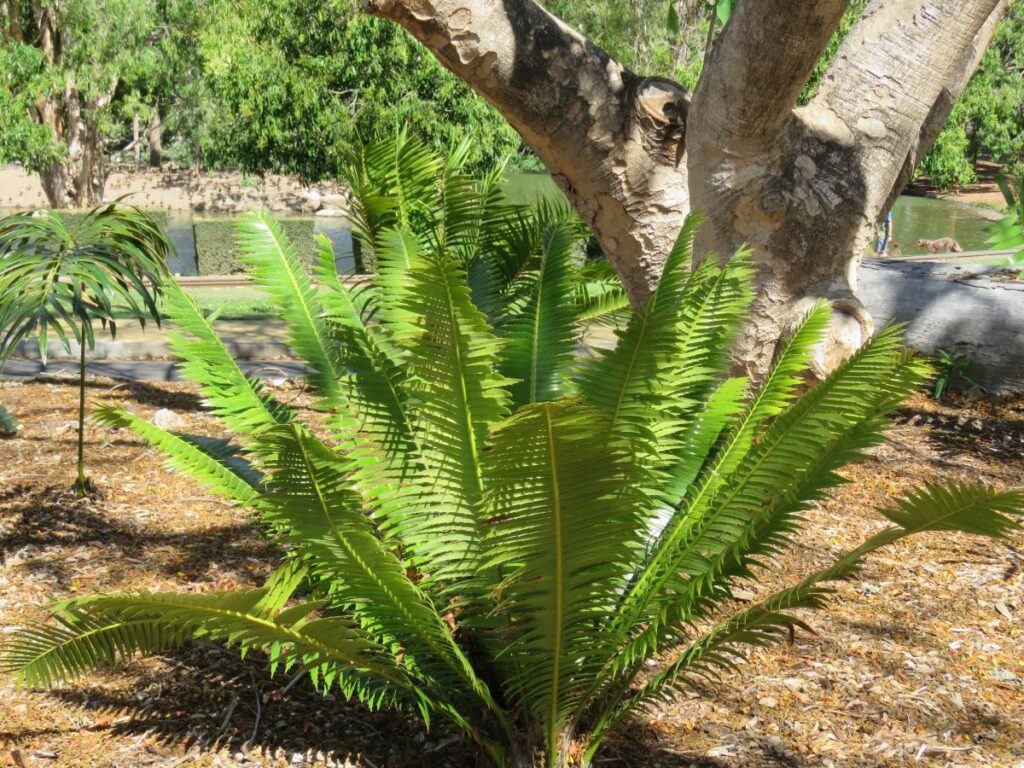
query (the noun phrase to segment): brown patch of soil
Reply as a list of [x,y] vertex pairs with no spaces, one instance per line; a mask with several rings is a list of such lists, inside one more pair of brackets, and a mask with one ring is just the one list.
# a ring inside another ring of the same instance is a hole
[[[1024,756],[1024,535],[999,545],[964,536],[932,535],[872,557],[859,581],[841,584],[832,610],[807,617],[818,634],[754,653],[749,663],[719,681],[686,692],[610,741],[596,765],[720,768],[1016,767]],[[475,754],[439,726],[427,732],[412,719],[313,694],[303,679],[271,678],[256,656],[244,661],[220,647],[196,644],[172,655],[136,661],[55,692],[20,691],[0,682],[0,766],[7,768],[282,766],[473,766]],[[80,594],[130,589],[201,591],[257,584],[275,562],[274,548],[241,513],[164,469],[157,454],[128,433],[90,426],[87,460],[103,497],[81,501],[72,498],[75,388],[65,381],[0,384],[0,399],[19,416],[24,430],[0,447],[0,629],[39,617],[49,600]],[[792,553],[742,600],[784,585],[852,546],[883,525],[871,511],[911,485],[948,478],[981,479],[1000,486],[1019,484],[1024,474],[1024,397],[939,404],[920,395],[901,412],[890,443],[846,473],[851,482],[811,513]],[[117,401],[145,418],[162,406],[179,412],[191,433],[217,433],[217,424],[202,408],[190,384],[121,384],[94,379],[89,398]],[[279,395],[303,404],[302,391],[285,385]]]
[[920,176],[908,186],[907,193],[915,195],[937,198],[1001,209],[1005,208],[1006,203],[996,181],[1002,169],[1001,165],[985,161],[978,161],[975,167],[976,181],[971,184],[946,191],[933,186],[927,176]]

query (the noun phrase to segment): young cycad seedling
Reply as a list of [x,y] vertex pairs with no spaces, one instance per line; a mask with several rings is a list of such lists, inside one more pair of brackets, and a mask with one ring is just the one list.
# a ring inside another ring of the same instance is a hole
[[172,247],[157,222],[148,214],[137,208],[110,202],[84,213],[74,225],[68,216],[51,210],[16,214],[0,219],[0,371],[23,339],[36,334],[40,356],[45,364],[49,335],[55,336],[70,354],[72,338],[79,346],[79,407],[76,493],[84,496],[88,485],[84,465],[85,369],[87,350],[95,346],[94,322],[98,321],[114,337],[119,316],[127,315],[145,327],[147,316],[160,324],[157,302],[166,271],[166,257]]
[[[156,652],[195,638],[266,651],[274,667],[302,667],[320,690],[336,688],[371,705],[415,710],[427,721],[445,718],[499,767],[588,765],[607,734],[641,709],[696,676],[738,663],[744,648],[786,637],[803,622],[792,610],[822,606],[834,580],[852,576],[871,551],[922,531],[957,530],[999,538],[1024,510],[1024,494],[959,483],[917,490],[880,513],[892,524],[835,563],[735,615],[725,611],[731,589],[784,555],[805,509],[842,481],[836,471],[882,440],[889,414],[927,375],[926,366],[901,348],[898,330],[885,329],[821,383],[798,396],[810,350],[828,324],[828,309],[820,307],[796,330],[761,386],[728,376],[730,346],[750,304],[752,267],[742,258],[690,267],[690,245],[697,219],[687,221],[653,298],[631,316],[613,348],[591,360],[578,360],[559,311],[535,311],[510,341],[496,335],[472,300],[464,263],[454,250],[396,227],[376,238],[377,274],[368,287],[352,292],[338,280],[330,247],[324,247],[315,284],[272,220],[262,214],[244,222],[241,239],[254,276],[278,301],[296,351],[306,362],[328,426],[313,429],[242,374],[187,294],[171,285],[167,306],[181,332],[174,343],[186,370],[238,443],[216,447],[160,430],[120,409],[104,406],[98,416],[108,424],[132,428],[168,455],[170,464],[259,515],[270,532],[289,544],[290,557],[261,589],[209,594],[138,593],[73,599],[57,606],[53,622],[9,634],[0,665],[28,685],[49,685],[139,651]],[[533,307],[557,309],[571,299],[572,283],[552,277]],[[518,333],[556,339],[543,355],[523,355]],[[654,652],[668,661],[652,677],[641,673]],[[558,264],[544,263],[541,275],[561,275]]]

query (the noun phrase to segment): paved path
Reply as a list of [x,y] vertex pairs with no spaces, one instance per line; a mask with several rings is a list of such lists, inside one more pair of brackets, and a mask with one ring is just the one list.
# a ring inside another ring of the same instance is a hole
[[[263,319],[259,320],[218,320],[213,326],[232,356],[240,360],[266,360],[292,357],[287,338],[287,326],[283,320]],[[119,326],[116,339],[111,339],[109,334],[98,323],[94,323],[95,347],[86,354],[91,361],[113,361],[141,359],[161,360],[175,357],[166,339],[167,323],[161,328],[149,323],[144,330],[137,324],[126,322]],[[50,360],[78,360],[78,345],[72,339],[70,353],[50,334],[47,355]],[[18,357],[37,362],[39,355],[35,337],[22,342],[15,353]]]
[[[112,378],[140,381],[183,381],[178,365],[175,361],[157,360],[95,360],[87,363],[87,374]],[[45,366],[38,360],[14,359],[7,363],[0,377],[27,378],[45,375],[78,376],[77,362],[69,360],[50,360]],[[262,361],[258,360],[239,360],[239,365],[245,373],[262,378],[296,378],[308,370],[301,362],[287,360]]]

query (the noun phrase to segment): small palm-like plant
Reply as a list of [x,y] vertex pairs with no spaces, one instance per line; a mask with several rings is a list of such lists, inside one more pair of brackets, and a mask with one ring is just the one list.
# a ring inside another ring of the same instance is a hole
[[[351,291],[338,280],[329,244],[323,244],[316,285],[275,223],[262,214],[244,223],[241,242],[255,279],[273,295],[290,327],[292,345],[312,369],[309,380],[327,417],[314,428],[243,375],[198,308],[180,288],[169,285],[167,307],[181,331],[173,342],[190,376],[238,442],[218,445],[161,430],[121,409],[103,405],[98,417],[107,424],[132,428],[166,454],[171,465],[259,515],[269,531],[289,544],[289,557],[262,588],[210,594],[139,593],[78,598],[53,610],[54,621],[9,634],[0,665],[28,685],[49,685],[139,651],[157,652],[196,638],[267,651],[273,669],[302,668],[320,690],[337,689],[374,707],[396,707],[447,720],[499,767],[588,765],[608,733],[680,685],[738,663],[745,648],[786,637],[804,622],[793,610],[822,607],[835,580],[855,575],[868,553],[917,533],[950,529],[1000,538],[1014,527],[1024,509],[1024,493],[959,483],[916,490],[880,512],[891,524],[836,562],[742,611],[732,612],[729,591],[785,555],[806,509],[843,480],[836,471],[882,441],[889,414],[928,375],[926,365],[902,349],[897,329],[883,331],[821,383],[799,396],[810,351],[828,324],[828,309],[820,306],[793,334],[761,387],[728,375],[731,345],[751,300],[751,267],[742,257],[689,269],[694,218],[684,228],[653,298],[631,316],[613,348],[592,359],[579,361],[559,334],[567,289],[561,269],[545,269],[531,319],[503,341],[472,301],[462,259],[442,242],[429,246],[403,228],[392,229],[377,238],[378,273],[369,286]],[[541,357],[521,354],[539,337],[562,339]],[[644,663],[657,652],[665,662],[651,675]]]
[[166,256],[172,247],[156,221],[140,209],[111,203],[95,208],[73,222],[55,211],[15,214],[0,220],[0,372],[21,341],[36,333],[41,357],[46,362],[48,342],[51,332],[70,354],[72,338],[79,346],[79,408],[76,493],[84,495],[89,484],[84,471],[85,368],[86,350],[95,347],[94,322],[98,321],[115,336],[117,315],[127,313],[145,326],[147,317],[161,322],[156,303],[166,271]]

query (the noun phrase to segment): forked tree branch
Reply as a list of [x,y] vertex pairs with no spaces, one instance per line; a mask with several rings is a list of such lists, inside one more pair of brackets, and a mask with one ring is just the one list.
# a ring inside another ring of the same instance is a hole
[[956,99],[972,75],[997,24],[1008,6],[1008,0],[905,0],[895,3],[885,0],[872,0],[836,55],[811,106],[817,110],[832,113],[850,129],[861,150],[861,160],[868,182],[868,215],[883,211],[894,197],[899,180],[906,176],[908,162],[916,165],[934,141]]
[[659,78],[643,78],[626,69],[598,47],[531,0],[467,3],[460,0],[366,0],[366,11],[401,24],[437,56],[438,60],[494,105],[525,138],[596,233],[618,269],[634,302],[650,294],[662,264],[651,262],[667,253],[689,207],[682,158],[689,97],[675,82]]
[[694,98],[694,112],[704,134],[717,136],[720,142],[773,140],[792,109],[849,5],[849,0],[740,0],[706,64]]

